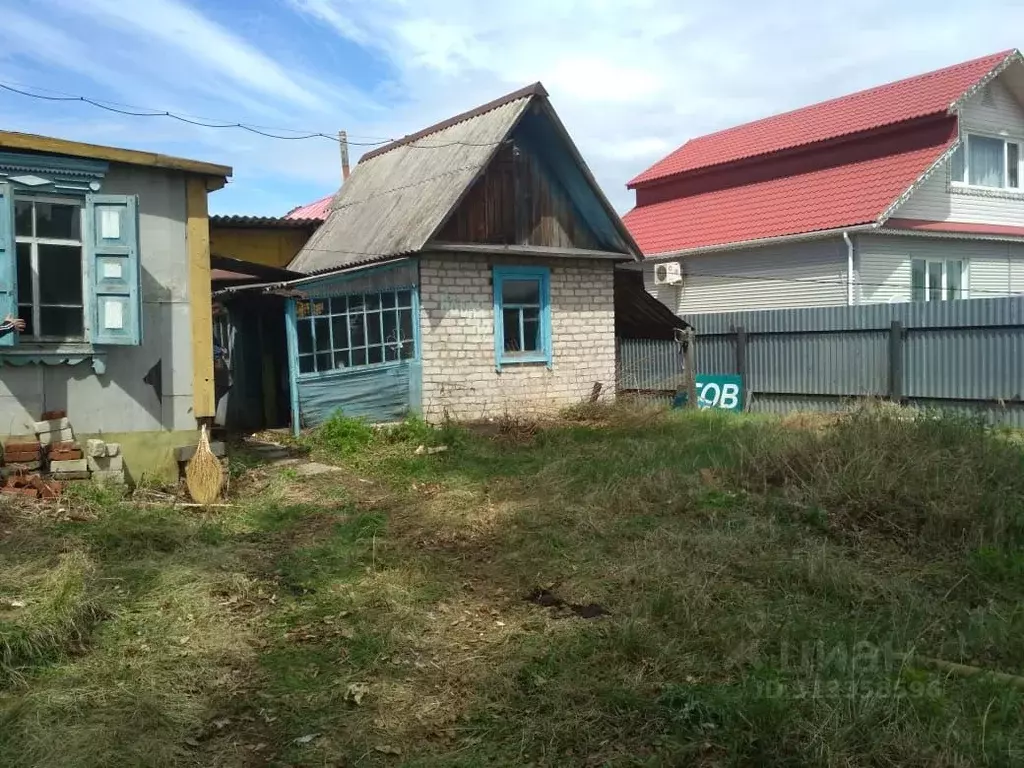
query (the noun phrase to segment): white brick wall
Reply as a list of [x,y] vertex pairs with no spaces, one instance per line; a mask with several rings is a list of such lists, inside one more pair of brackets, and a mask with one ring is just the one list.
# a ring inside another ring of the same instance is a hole
[[[423,254],[420,270],[422,361],[422,400],[424,415],[431,422],[447,418],[465,420],[498,417],[504,414],[535,414],[555,411],[589,396],[594,382],[602,382],[606,396],[615,392],[615,366],[613,262],[601,260],[540,259],[460,254]],[[495,367],[492,267],[497,265],[548,266],[551,270],[553,365],[550,371],[544,363],[505,365],[500,373]]]

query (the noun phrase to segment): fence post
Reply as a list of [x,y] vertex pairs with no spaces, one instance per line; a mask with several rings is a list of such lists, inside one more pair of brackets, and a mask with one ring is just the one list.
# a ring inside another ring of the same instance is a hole
[[889,365],[888,396],[891,401],[901,402],[903,398],[903,357],[902,353],[903,339],[903,326],[899,320],[893,320],[890,325],[888,341],[888,361]]
[[698,409],[696,381],[695,352],[695,339],[696,335],[694,329],[688,328],[685,334],[686,341],[685,354],[686,379],[688,400],[687,407],[692,410]]
[[744,326],[737,326],[734,330],[736,338],[735,359],[735,366],[737,374],[745,378],[747,371],[747,334]]

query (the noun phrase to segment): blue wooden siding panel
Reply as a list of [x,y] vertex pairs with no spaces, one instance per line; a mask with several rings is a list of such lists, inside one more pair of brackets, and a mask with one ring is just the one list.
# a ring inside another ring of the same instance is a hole
[[377,366],[333,372],[314,377],[305,377],[298,379],[298,404],[303,425],[313,427],[328,419],[334,412],[340,410],[345,416],[365,418],[370,421],[377,422],[399,420],[407,414],[410,408],[410,385],[411,365],[407,361],[396,365]]

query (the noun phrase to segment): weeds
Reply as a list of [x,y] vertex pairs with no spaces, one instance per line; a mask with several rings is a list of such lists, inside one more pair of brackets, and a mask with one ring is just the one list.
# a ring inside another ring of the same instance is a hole
[[[86,522],[56,524],[35,515],[5,515],[0,523],[0,764],[11,767],[338,765],[482,766],[797,765],[1010,765],[1024,754],[1024,693],[983,679],[961,679],[908,664],[906,652],[1010,673],[1024,667],[1024,587],[1018,514],[1024,502],[1020,447],[976,423],[879,411],[797,422],[589,402],[557,421],[479,430],[406,421],[382,429],[337,416],[303,440],[314,452],[359,470],[307,478],[267,469],[267,482],[216,514],[135,506],[113,496],[80,499],[90,512]],[[447,445],[445,453],[417,456],[417,446]]]

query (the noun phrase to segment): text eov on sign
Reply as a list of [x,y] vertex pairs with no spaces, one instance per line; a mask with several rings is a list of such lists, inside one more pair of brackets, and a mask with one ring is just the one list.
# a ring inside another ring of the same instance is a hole
[[742,378],[738,375],[698,375],[696,383],[698,398],[698,405],[699,409],[715,408],[734,411],[742,411]]

